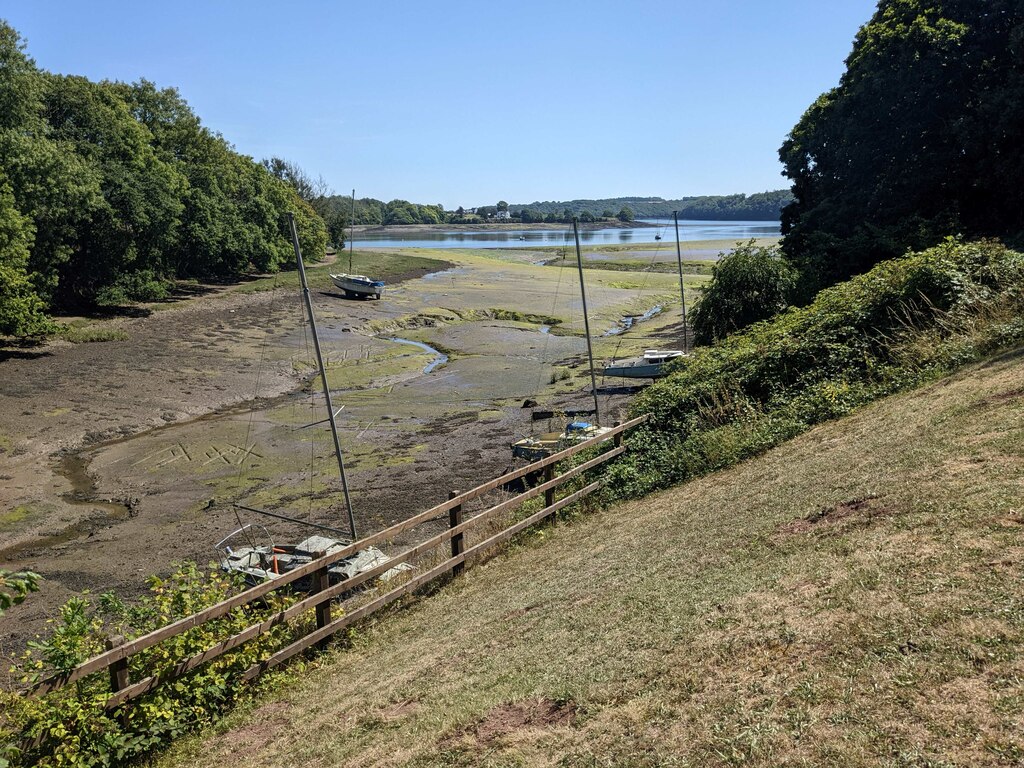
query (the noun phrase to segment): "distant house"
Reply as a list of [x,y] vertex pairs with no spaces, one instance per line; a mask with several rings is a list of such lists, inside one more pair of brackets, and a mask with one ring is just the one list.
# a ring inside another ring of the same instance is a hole
[[510,214],[508,210],[498,210],[495,216],[498,219],[510,219]]

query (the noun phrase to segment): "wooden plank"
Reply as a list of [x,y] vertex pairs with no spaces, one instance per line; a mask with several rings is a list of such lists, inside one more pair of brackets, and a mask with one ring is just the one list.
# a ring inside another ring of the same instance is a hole
[[[314,608],[335,597],[381,575],[397,565],[408,561],[414,557],[435,547],[502,511],[506,511],[543,492],[547,494],[550,487],[561,484],[586,471],[625,452],[625,446],[604,453],[558,477],[552,482],[538,486],[524,494],[501,503],[392,557],[388,561],[304,599],[258,624],[254,625],[182,662],[158,676],[151,676],[111,696],[105,705],[108,710],[114,708],[184,674],[287,621],[305,611]],[[562,500],[546,507],[556,511],[572,501]]]
[[221,617],[242,606],[290,583],[310,575],[320,568],[330,565],[368,546],[393,538],[398,534],[434,518],[456,506],[483,495],[522,476],[563,460],[584,450],[613,438],[622,432],[645,422],[649,418],[646,414],[613,428],[611,432],[595,437],[497,478],[335,552],[320,561],[316,560],[289,573],[255,586],[230,598],[189,616],[93,657],[69,672],[54,675],[36,684],[26,694],[35,697],[60,688],[170,638],[209,621]]
[[349,613],[326,626],[311,633],[274,654],[264,661],[253,665],[243,673],[242,679],[247,681],[280,664],[315,644],[388,605],[453,569],[456,564],[463,563],[466,559],[510,538],[514,535],[547,516],[597,490],[604,484],[599,480],[531,516],[500,533],[468,549],[463,553],[446,561],[416,577],[404,585]]

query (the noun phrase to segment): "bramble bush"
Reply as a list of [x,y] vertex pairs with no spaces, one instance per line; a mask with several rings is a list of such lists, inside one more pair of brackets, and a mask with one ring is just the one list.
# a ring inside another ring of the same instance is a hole
[[[296,622],[276,627],[170,683],[163,684],[126,707],[108,713],[103,706],[110,693],[109,671],[103,670],[56,691],[33,699],[11,692],[0,692],[0,766],[113,766],[140,757],[180,735],[213,722],[234,703],[258,687],[238,682],[240,673],[298,637],[304,629]],[[238,579],[216,571],[204,572],[191,563],[179,566],[168,578],[150,578],[148,595],[130,606],[109,592],[94,599],[75,597],[63,606],[48,638],[31,642],[16,671],[29,684],[56,673],[65,672],[104,650],[104,640],[117,634],[131,640],[222,601],[243,587]],[[239,607],[227,615],[191,629],[130,657],[129,669],[132,682],[166,673],[183,661],[279,611],[295,600],[292,596],[271,594],[251,605]],[[263,677],[257,686],[266,686],[273,678]]]
[[613,497],[636,496],[720,469],[766,450],[826,420],[837,418],[876,398],[911,387],[997,351],[1024,343],[1024,256],[993,241],[965,243],[951,238],[938,246],[881,263],[867,273],[820,292],[811,305],[788,310],[675,363],[673,373],[646,390],[632,405],[632,414],[652,413],[652,419],[630,438],[631,452],[610,470],[609,483]]

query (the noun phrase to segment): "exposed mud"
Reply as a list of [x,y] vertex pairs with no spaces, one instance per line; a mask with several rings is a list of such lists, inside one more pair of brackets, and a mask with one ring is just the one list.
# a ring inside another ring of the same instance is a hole
[[[55,344],[30,354],[6,356],[0,368],[0,568],[35,570],[43,575],[42,591],[0,618],[0,657],[17,653],[70,596],[113,589],[128,597],[144,591],[146,576],[168,572],[175,561],[211,562],[217,557],[212,545],[243,522],[234,503],[277,510],[316,523],[342,525],[342,499],[328,433],[310,425],[325,418],[311,364],[299,297],[286,289],[250,294],[214,290],[151,316],[108,321],[127,335],[124,340],[79,345]],[[393,286],[383,302],[345,302],[329,292],[313,293],[325,349],[360,534],[372,532],[504,472],[511,464],[509,444],[535,428],[521,402],[536,397],[545,408],[588,404],[578,301],[551,269],[464,257],[459,272],[438,280],[415,279]],[[593,273],[593,312],[600,318],[622,318],[641,300],[634,291],[615,287],[616,274]],[[404,328],[401,335],[449,356],[445,365],[426,371],[435,354],[375,337],[383,328],[401,325],[404,317],[445,318]],[[601,396],[605,422],[621,417],[628,395]],[[304,532],[296,526],[262,520],[280,542]],[[660,315],[648,324],[654,332],[671,332],[672,319]],[[558,320],[559,336],[543,333],[545,320]]]

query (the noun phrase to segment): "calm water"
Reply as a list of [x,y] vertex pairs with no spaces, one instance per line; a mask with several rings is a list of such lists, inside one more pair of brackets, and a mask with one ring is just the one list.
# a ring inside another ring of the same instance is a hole
[[[408,236],[393,232],[385,234],[357,233],[354,246],[448,248],[491,248],[559,245],[573,242],[571,225],[565,225],[562,229],[546,230],[512,229],[499,231],[410,232]],[[679,225],[680,241],[693,241],[718,239],[745,240],[754,237],[776,237],[780,235],[780,224],[776,222],[754,221],[704,221],[680,220]],[[580,232],[581,242],[589,245],[638,244],[658,242],[658,236],[664,243],[675,242],[675,232],[672,220],[651,219],[656,226],[620,229],[616,228],[599,229]]]

